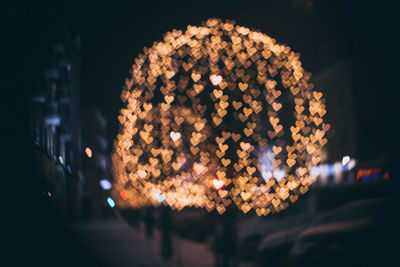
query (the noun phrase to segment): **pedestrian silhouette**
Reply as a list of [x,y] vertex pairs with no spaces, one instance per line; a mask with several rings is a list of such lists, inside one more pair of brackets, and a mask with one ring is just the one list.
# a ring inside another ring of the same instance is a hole
[[169,207],[163,206],[161,208],[160,220],[161,226],[160,224],[161,234],[161,250],[162,256],[166,259],[170,259],[172,255],[171,232],[170,211]]
[[145,231],[146,237],[151,238],[153,235],[154,217],[154,211],[153,207],[147,207],[145,210],[144,220],[145,222],[145,227],[146,225]]

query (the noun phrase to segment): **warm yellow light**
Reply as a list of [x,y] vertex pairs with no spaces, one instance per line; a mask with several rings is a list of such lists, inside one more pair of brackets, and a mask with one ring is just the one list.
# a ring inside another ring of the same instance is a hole
[[193,165],[193,169],[195,172],[195,173],[199,175],[200,174],[204,173],[206,171],[206,167],[203,165],[198,163],[194,163]]
[[88,147],[86,147],[85,150],[85,152],[88,158],[91,158],[92,156],[92,150]]
[[[118,117],[121,127],[114,144],[112,163],[115,182],[112,190],[118,205],[138,208],[147,205],[166,205],[179,210],[187,206],[201,207],[223,213],[227,206],[234,204],[245,213],[254,210],[259,216],[282,211],[306,192],[315,179],[308,172],[320,162],[321,149],[328,142],[324,134],[331,126],[322,121],[326,111],[322,93],[314,90],[310,80],[311,75],[302,68],[298,53],[294,53],[288,46],[278,44],[276,40],[260,32],[236,25],[231,21],[209,19],[200,26],[188,26],[187,31],[176,30],[166,33],[163,40],[144,50],[135,60],[130,77],[126,82],[121,98],[125,104]],[[125,192],[124,201],[120,201],[121,191]]]

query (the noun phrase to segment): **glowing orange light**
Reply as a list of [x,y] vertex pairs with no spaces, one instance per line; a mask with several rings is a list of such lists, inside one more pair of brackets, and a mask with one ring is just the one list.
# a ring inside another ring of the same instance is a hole
[[92,157],[92,150],[88,147],[86,147],[85,150],[85,152],[89,159],[90,158]]
[[207,168],[203,165],[198,163],[194,163],[193,168],[193,169],[195,172],[195,173],[199,175],[200,174],[204,173],[204,172],[206,169]]
[[[176,30],[166,33],[163,41],[154,43],[151,48],[147,48],[135,59],[130,78],[126,80],[121,96],[124,106],[117,117],[121,127],[114,143],[114,151],[112,155],[112,168],[114,179],[112,194],[120,207],[138,207],[166,205],[178,210],[188,207],[206,208],[209,212],[216,209],[221,215],[232,202],[245,213],[252,209],[260,216],[279,212],[285,209],[301,195],[306,193],[314,180],[308,171],[321,163],[321,150],[327,142],[326,132],[331,126],[323,122],[326,111],[325,100],[322,93],[314,90],[310,82],[311,74],[305,72],[299,59],[299,54],[265,34],[236,25],[232,22],[212,18],[202,23],[201,27],[189,25],[186,30]],[[279,117],[283,111],[294,109],[292,123],[287,123]],[[124,202],[120,197],[121,190],[130,197]],[[345,165],[350,169],[352,160]],[[222,189],[229,185],[229,190]]]
[[215,179],[213,180],[213,184],[216,190],[218,190],[222,188],[224,184],[224,181],[223,180]]
[[123,200],[127,200],[128,198],[128,197],[125,192],[121,191],[120,194],[120,195]]

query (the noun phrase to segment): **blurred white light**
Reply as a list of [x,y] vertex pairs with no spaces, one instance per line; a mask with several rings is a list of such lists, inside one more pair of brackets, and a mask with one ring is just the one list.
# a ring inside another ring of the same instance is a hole
[[113,208],[115,205],[115,203],[111,197],[108,197],[107,200],[108,203],[111,208]]
[[107,179],[103,179],[101,180],[100,181],[100,185],[103,189],[104,190],[108,190],[112,188],[112,184]]
[[344,156],[342,159],[342,166],[343,166],[347,165],[350,161],[350,157],[348,156]]
[[284,178],[285,174],[286,174],[284,170],[280,169],[281,170],[274,170],[273,173],[275,178],[279,181],[283,178]]
[[270,171],[264,171],[261,173],[264,180],[267,181],[272,177],[272,172]]
[[311,175],[316,177],[320,175],[320,172],[319,167],[313,167],[310,169],[310,173]]
[[348,164],[348,166],[347,166],[349,170],[353,169],[356,165],[356,161],[353,159],[352,158]]
[[272,178],[272,167],[273,163],[270,158],[269,159],[268,153],[272,153],[272,149],[270,148],[263,150],[258,159],[258,161],[261,167],[261,174],[264,180],[267,181]]
[[64,164],[64,161],[62,156],[60,154],[59,159],[60,163],[63,164]]
[[158,193],[156,196],[157,199],[160,203],[166,199],[164,198],[166,198],[164,194],[162,194]]
[[333,167],[333,174],[336,175],[342,172],[343,168],[343,166],[338,162],[334,164]]
[[327,165],[321,165],[320,168],[320,172],[321,178],[325,178],[329,176],[329,166]]

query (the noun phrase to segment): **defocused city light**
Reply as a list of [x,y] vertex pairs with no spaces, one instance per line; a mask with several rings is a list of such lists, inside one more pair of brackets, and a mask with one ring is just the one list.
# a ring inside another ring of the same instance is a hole
[[158,193],[156,196],[157,199],[159,203],[163,202],[165,199],[166,198],[164,194],[162,194]]
[[107,200],[108,203],[111,208],[112,208],[116,205],[115,204],[114,200],[110,197],[108,197]]
[[344,166],[347,167],[346,170],[350,170],[354,168],[356,165],[356,161],[357,160],[351,159],[347,165],[348,166]]
[[333,175],[335,175],[342,172],[344,169],[343,170],[343,165],[338,162],[337,162],[333,164]]
[[123,200],[127,200],[128,198],[128,197],[124,191],[122,191],[121,190],[120,195]]
[[[242,27],[232,22],[212,18],[206,21],[200,27],[188,25],[186,31],[176,30],[166,33],[162,42],[155,42],[151,48],[146,48],[134,61],[130,77],[123,88],[121,99],[125,103],[118,116],[121,127],[114,144],[112,159],[114,181],[112,193],[116,201],[121,201],[117,194],[124,190],[129,200],[118,203],[122,207],[157,205],[165,198],[168,206],[180,210],[187,206],[202,207],[210,211],[216,209],[221,215],[232,202],[245,213],[253,209],[259,216],[279,212],[287,208],[294,198],[307,192],[309,187],[314,181],[309,172],[310,168],[318,166],[321,162],[321,152],[327,141],[326,133],[331,126],[322,120],[326,113],[325,99],[322,92],[315,90],[310,82],[311,74],[304,70],[299,59],[300,55],[265,34]],[[291,125],[282,119],[285,112],[293,119]],[[259,187],[258,193],[253,193],[253,187]]]
[[110,190],[112,187],[112,185],[109,180],[105,179],[101,179],[103,180],[100,180],[100,186],[101,186],[103,190]]
[[318,167],[313,167],[310,169],[310,173],[311,175],[316,177],[320,175],[320,168]]
[[342,164],[343,166],[347,165],[350,161],[350,157],[348,156],[344,156],[342,160]]
[[200,174],[204,173],[206,171],[206,167],[203,165],[199,163],[194,163],[193,165],[193,169],[195,172],[195,173],[199,175]]
[[279,181],[284,178],[286,174],[284,170],[280,169],[276,169],[278,170],[274,170],[273,173],[274,177],[278,180],[276,181]]
[[170,134],[171,138],[174,142],[178,140],[181,136],[182,135],[178,132],[171,132]]
[[342,162],[336,162],[332,164],[324,164],[314,167],[313,166],[310,170],[310,174],[313,176],[321,178],[325,181],[324,179],[329,177],[332,176],[337,176],[341,174],[345,171],[349,171],[353,169],[356,165],[356,160],[352,159],[350,159],[344,166],[343,163],[343,159]]
[[45,117],[45,124],[48,125],[60,125],[60,116],[56,115],[48,115],[46,116]]
[[88,147],[86,147],[85,150],[85,152],[88,158],[91,158],[92,156],[92,150]]
[[366,169],[359,169],[357,172],[357,179],[364,181],[371,180],[377,180],[379,177],[381,170],[380,168],[370,168]]
[[267,181],[272,178],[272,172],[270,171],[264,171],[260,174],[262,174],[264,180]]
[[213,182],[213,184],[216,190],[218,190],[222,188],[224,184],[224,181],[216,179],[214,179]]

